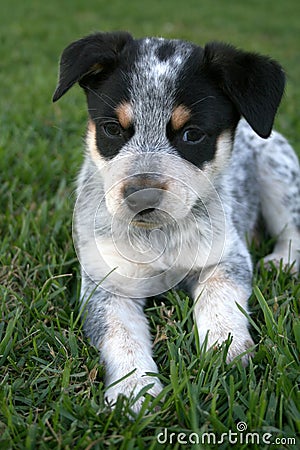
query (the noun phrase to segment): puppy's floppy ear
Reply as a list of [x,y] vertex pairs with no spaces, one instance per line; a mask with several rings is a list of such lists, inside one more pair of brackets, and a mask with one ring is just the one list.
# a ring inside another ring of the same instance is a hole
[[99,74],[104,68],[113,68],[117,63],[119,54],[127,43],[133,39],[129,33],[125,32],[115,32],[113,33],[96,33],[83,38],[70,44],[63,52],[60,62],[59,79],[57,87],[53,96],[53,102],[57,101],[63,95],[77,82],[87,75]]
[[276,112],[282,97],[284,91],[285,77],[283,70],[279,64],[267,57],[238,50],[231,46],[221,43],[213,42],[207,44],[204,49],[204,70],[208,71],[210,77],[215,80],[223,91],[231,100],[235,105],[240,114],[244,117],[256,133],[263,138],[267,138],[271,133]]

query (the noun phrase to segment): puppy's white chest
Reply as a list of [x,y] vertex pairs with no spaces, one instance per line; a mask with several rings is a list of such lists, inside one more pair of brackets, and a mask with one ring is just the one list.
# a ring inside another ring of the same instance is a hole
[[119,238],[115,237],[109,238],[99,238],[96,240],[98,252],[109,268],[119,274],[131,278],[142,278],[158,272],[162,272],[170,269],[170,250],[162,236],[157,236],[162,233],[160,230],[155,230],[142,239],[137,239],[133,236],[123,236]]
[[117,290],[119,294],[132,297],[141,297],[158,295],[178,285],[191,271],[198,270],[206,265],[211,253],[211,249],[191,239],[170,239],[165,236],[162,230],[156,229],[143,236],[127,235],[127,239],[122,236],[108,237],[110,238],[98,237],[85,252],[87,264],[94,280],[100,282],[102,286],[108,290]]

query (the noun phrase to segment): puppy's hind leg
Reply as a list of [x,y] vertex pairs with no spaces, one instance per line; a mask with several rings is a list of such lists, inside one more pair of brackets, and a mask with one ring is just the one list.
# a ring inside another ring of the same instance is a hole
[[272,260],[277,266],[282,261],[283,266],[293,265],[293,271],[298,272],[300,263],[300,171],[299,162],[294,151],[287,141],[278,132],[273,132],[272,136],[260,146],[257,147],[257,169],[262,212],[267,228],[271,235],[277,239],[277,242],[272,253],[264,258],[265,264]]

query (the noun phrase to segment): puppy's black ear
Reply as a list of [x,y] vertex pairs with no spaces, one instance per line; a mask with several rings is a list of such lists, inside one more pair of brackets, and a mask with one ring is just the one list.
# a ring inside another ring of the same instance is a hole
[[125,32],[116,32],[112,33],[96,33],[83,38],[70,44],[63,52],[60,62],[59,79],[57,87],[53,96],[53,101],[56,101],[63,95],[77,82],[81,80],[87,75],[97,74],[108,68],[114,68],[118,61],[118,56],[126,44],[133,39],[129,33]]
[[235,105],[240,114],[244,117],[256,133],[263,138],[267,138],[271,133],[276,113],[284,91],[285,77],[283,70],[279,64],[267,57],[238,50],[231,46],[221,43],[213,42],[206,45],[204,51],[204,68],[209,72],[209,76],[216,81],[223,91],[231,100]]

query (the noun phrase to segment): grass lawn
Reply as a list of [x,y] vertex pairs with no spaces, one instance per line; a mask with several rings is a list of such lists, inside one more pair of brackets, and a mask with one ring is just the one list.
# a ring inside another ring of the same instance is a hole
[[[184,38],[202,44],[210,40],[224,40],[243,48],[269,54],[282,63],[288,73],[288,85],[275,126],[287,136],[299,154],[300,65],[299,60],[300,0],[270,1],[202,0],[153,0],[147,4],[139,0],[85,0],[53,0],[46,2],[35,0],[11,0],[0,7],[0,92],[1,105],[0,160],[0,403],[0,449],[138,449],[208,448],[267,449],[300,448],[300,363],[299,279],[283,272],[261,270],[255,274],[253,295],[250,300],[252,329],[256,344],[255,358],[246,369],[240,363],[225,365],[227,343],[220,351],[204,353],[195,342],[190,300],[181,292],[168,293],[163,302],[148,303],[147,312],[155,340],[154,351],[164,385],[164,399],[146,400],[144,411],[130,420],[124,411],[129,410],[128,402],[121,398],[113,412],[104,403],[103,368],[99,365],[97,351],[89,345],[83,333],[78,309],[79,271],[71,235],[74,198],[74,180],[82,159],[82,144],[86,121],[85,98],[78,87],[53,106],[50,99],[56,84],[58,56],[68,43],[95,30],[127,29],[136,36],[155,35]],[[270,248],[251,249],[255,262]]]

